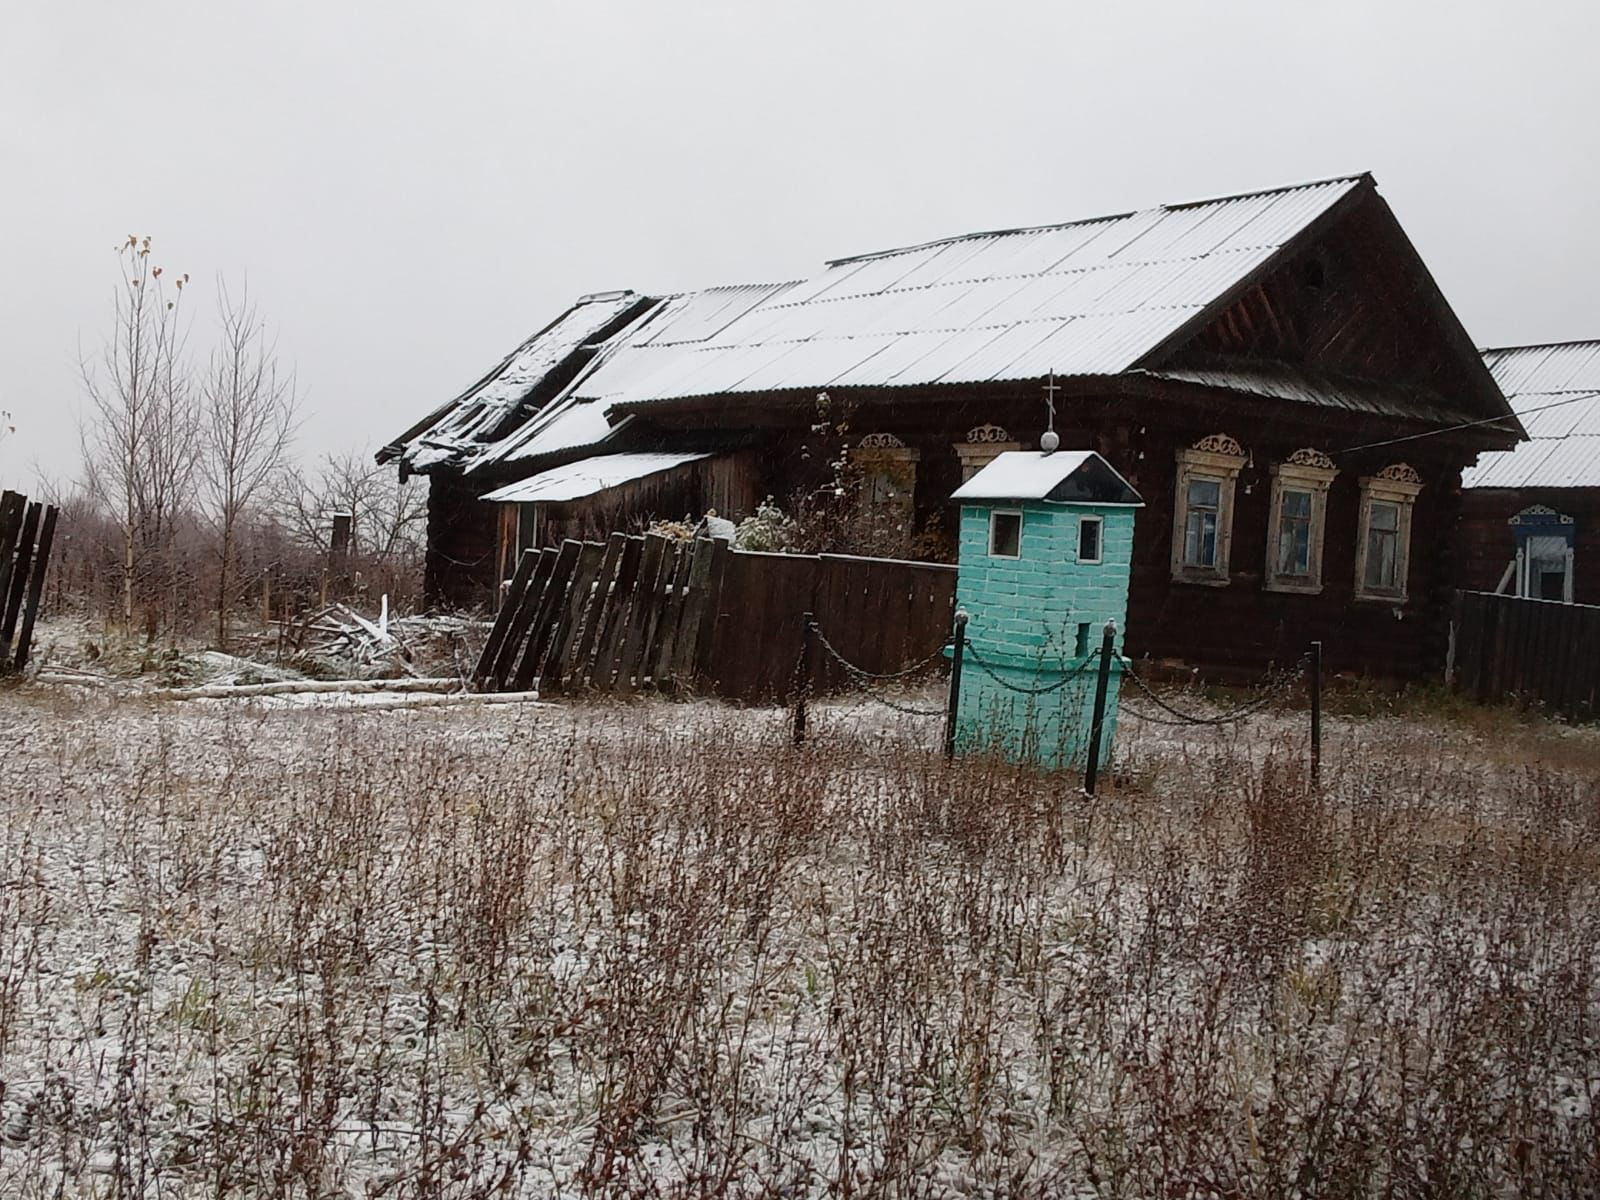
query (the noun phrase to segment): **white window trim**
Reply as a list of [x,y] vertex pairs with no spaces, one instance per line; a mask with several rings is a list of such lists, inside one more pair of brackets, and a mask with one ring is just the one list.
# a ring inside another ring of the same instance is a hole
[[[1403,604],[1408,599],[1412,516],[1415,501],[1423,486],[1416,472],[1408,466],[1397,464],[1374,476],[1362,477],[1356,560],[1354,599]],[[1369,541],[1371,508],[1375,501],[1397,504],[1399,511],[1396,557],[1396,574],[1400,585],[1394,589],[1369,588],[1365,583]]]
[[[1196,447],[1176,451],[1177,470],[1174,497],[1174,520],[1170,563],[1172,578],[1176,581],[1214,587],[1228,586],[1231,549],[1235,485],[1246,460],[1237,443],[1223,435],[1214,435],[1205,439]],[[1190,566],[1183,561],[1188,510],[1187,499],[1189,481],[1196,478],[1214,479],[1219,482],[1217,525],[1217,561],[1213,567]]]
[[[1104,517],[1085,515],[1080,517],[1078,522],[1077,563],[1087,565],[1101,565],[1104,560]],[[1093,558],[1086,558],[1082,556],[1083,527],[1087,524],[1093,524],[1099,527],[1096,537],[1097,556]]]
[[[1291,460],[1272,466],[1273,483],[1268,530],[1264,583],[1265,590],[1301,594],[1319,594],[1323,589],[1322,568],[1328,492],[1338,472],[1336,468]],[[1281,576],[1278,570],[1280,525],[1283,493],[1287,490],[1310,492],[1312,499],[1309,535],[1308,575],[1304,576]],[[1312,457],[1305,452],[1297,452],[1297,456]]]
[[[1022,557],[1022,538],[1024,519],[1022,511],[1015,509],[990,509],[987,550],[988,557],[1015,561]],[[1013,554],[1004,554],[994,551],[996,518],[1001,516],[1015,516],[1017,520],[1017,552]]]

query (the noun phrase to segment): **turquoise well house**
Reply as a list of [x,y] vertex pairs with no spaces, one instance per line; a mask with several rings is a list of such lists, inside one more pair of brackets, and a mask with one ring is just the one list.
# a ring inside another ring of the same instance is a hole
[[968,652],[962,678],[956,725],[956,749],[969,752],[996,751],[1011,759],[1052,767],[1082,764],[1087,753],[1099,650],[1107,621],[1114,622],[1115,636],[1100,759],[1108,762],[1124,661],[1121,657],[1136,509],[1143,505],[1140,496],[1104,458],[1090,450],[1002,452],[952,494],[961,505],[957,607],[967,613]]

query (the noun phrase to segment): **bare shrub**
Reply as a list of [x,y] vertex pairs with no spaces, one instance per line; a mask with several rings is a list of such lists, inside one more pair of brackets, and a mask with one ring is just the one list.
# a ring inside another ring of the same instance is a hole
[[1597,821],[1600,744],[1521,727],[1487,744],[1469,730],[1403,721],[1341,722],[1330,729],[1322,792],[1309,790],[1297,735],[1271,717],[1255,733],[1172,736],[1125,721],[1123,778],[1155,781],[1085,800],[1062,778],[977,759],[943,766],[927,733],[857,724],[842,707],[818,706],[813,745],[794,750],[778,714],[671,705],[371,716],[263,707],[221,710],[92,700],[67,713],[15,692],[0,710],[12,754],[0,759],[0,870],[0,1191],[36,1197],[113,1180],[122,1194],[1172,1196],[1592,1194],[1596,1186]]

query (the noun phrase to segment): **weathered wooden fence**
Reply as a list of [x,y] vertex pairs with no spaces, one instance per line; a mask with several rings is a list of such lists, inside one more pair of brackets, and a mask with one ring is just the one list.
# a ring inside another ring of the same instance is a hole
[[28,661],[34,627],[43,591],[57,517],[57,507],[36,501],[30,502],[20,493],[6,491],[0,494],[0,670],[21,670]]
[[1600,715],[1600,607],[1570,604],[1480,592],[1460,592],[1457,596],[1452,622],[1452,654],[1450,674],[1455,685],[1485,703],[1514,696],[1540,701],[1553,711],[1574,719],[1593,719]]
[[[748,702],[786,700],[792,686],[802,638],[803,613],[812,612],[824,637],[848,660],[867,671],[894,671],[929,654],[948,634],[954,595],[955,568],[892,560],[738,552],[719,541],[678,542],[662,537],[613,535],[607,543],[575,542],[522,554],[473,677],[482,690],[588,691],[626,693],[647,687],[669,690],[693,688]],[[812,684],[830,690],[846,683],[832,663]]]

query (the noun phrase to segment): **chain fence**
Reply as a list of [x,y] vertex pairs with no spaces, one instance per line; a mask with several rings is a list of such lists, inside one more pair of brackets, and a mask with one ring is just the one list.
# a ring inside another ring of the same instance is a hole
[[1163,698],[1134,668],[1131,661],[1125,664],[1124,672],[1141,695],[1167,716],[1161,716],[1141,710],[1137,704],[1129,704],[1125,698],[1120,706],[1139,719],[1158,725],[1177,726],[1221,726],[1239,723],[1257,715],[1279,700],[1292,687],[1304,678],[1310,657],[1309,653],[1301,656],[1294,666],[1268,678],[1256,697],[1220,714],[1204,716],[1182,711]]
[[869,672],[846,659],[828,640],[816,623],[812,622],[809,627],[810,632],[830,658],[842,669],[861,684],[861,690],[869,699],[890,709],[905,715],[920,717],[937,717],[947,715],[947,706],[928,707],[915,705],[891,698],[874,689],[873,685],[907,678],[924,670],[943,656],[948,643],[944,643],[914,664],[896,671],[883,673]]
[[[1134,717],[1151,724],[1178,727],[1218,727],[1242,723],[1265,711],[1305,678],[1311,655],[1308,651],[1290,667],[1266,678],[1255,697],[1220,713],[1206,715],[1185,711],[1161,695],[1135,668],[1130,660],[1122,660],[1124,673],[1139,696],[1139,702],[1131,703],[1125,694],[1119,706]],[[866,698],[896,712],[917,717],[935,717],[948,715],[948,704],[931,707],[909,703],[883,694],[881,685],[917,675],[939,660],[953,644],[948,641],[914,663],[893,672],[870,672],[849,661],[830,641],[814,621],[808,630],[829,658],[859,684]],[[1061,671],[1060,677],[1043,686],[1028,686],[1003,678],[997,665],[986,660],[969,639],[963,638],[964,658],[1002,690],[1028,697],[1048,696],[1067,687],[1100,661],[1104,649],[1096,647],[1069,669],[1061,664],[1037,663],[1036,671]],[[1146,701],[1158,711],[1150,711],[1142,706]]]

